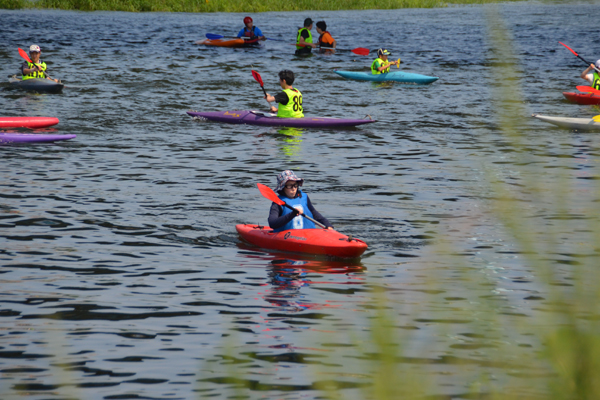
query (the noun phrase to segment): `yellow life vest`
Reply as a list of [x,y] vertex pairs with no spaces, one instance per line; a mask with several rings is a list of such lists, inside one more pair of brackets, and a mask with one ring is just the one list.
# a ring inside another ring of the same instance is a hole
[[387,62],[382,60],[381,58],[378,58],[374,60],[371,66],[371,70],[372,74],[380,74],[389,72],[391,64],[388,65],[387,68],[381,71],[378,71],[376,65],[378,62],[380,67],[387,63]]
[[300,118],[304,117],[303,113],[302,102],[302,96],[301,92],[294,88],[286,89],[282,90],[288,95],[288,103],[285,105],[279,103],[277,117],[284,118]]
[[306,44],[307,43],[313,43],[313,40],[312,35],[310,30],[306,28],[301,28],[298,32],[296,49],[301,49],[305,47],[303,46],[299,46],[301,35],[302,31],[305,30],[308,32],[309,37],[304,40]]
[[600,90],[600,75],[596,72],[594,72],[593,75],[593,81],[591,87],[593,87],[595,89]]
[[41,71],[34,71],[29,74],[21,76],[23,80],[35,78],[45,78],[46,76],[44,72],[47,68],[46,63],[40,61],[40,62],[36,63],[33,63],[27,62],[28,66],[28,69],[31,69],[37,66],[38,66],[43,70]]

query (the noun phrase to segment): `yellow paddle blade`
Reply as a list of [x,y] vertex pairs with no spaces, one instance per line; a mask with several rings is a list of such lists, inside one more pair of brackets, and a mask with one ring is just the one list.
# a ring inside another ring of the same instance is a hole
[[600,122],[600,115],[596,115],[598,116],[594,116],[593,119],[592,117],[593,121],[598,122]]

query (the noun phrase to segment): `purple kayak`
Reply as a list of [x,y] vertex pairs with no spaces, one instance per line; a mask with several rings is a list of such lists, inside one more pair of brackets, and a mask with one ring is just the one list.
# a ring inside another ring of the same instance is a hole
[[77,136],[73,134],[69,135],[43,134],[24,133],[10,132],[0,132],[0,145],[12,144],[19,143],[38,143],[59,141],[72,139]]
[[192,117],[205,120],[227,123],[269,126],[319,128],[328,128],[349,127],[376,122],[376,120],[370,119],[347,119],[328,117],[281,118],[278,117],[274,114],[250,110],[242,110],[239,111],[201,112],[186,112]]

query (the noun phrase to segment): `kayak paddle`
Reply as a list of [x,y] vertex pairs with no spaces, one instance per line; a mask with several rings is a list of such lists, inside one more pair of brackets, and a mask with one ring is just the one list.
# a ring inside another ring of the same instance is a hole
[[[267,94],[264,88],[264,84],[262,78],[259,73],[254,70],[252,70],[252,75],[255,80],[259,83],[262,89],[266,99]],[[269,101],[268,103],[270,104]]]
[[[575,51],[565,44],[559,41],[559,43],[566,47],[569,51],[571,51],[574,55],[580,59],[589,66],[589,65],[594,64],[587,61],[583,58],[577,53]],[[598,68],[594,67],[595,70],[599,72]]]
[[[38,64],[32,62],[28,55],[27,54],[23,49],[19,48],[18,49],[20,56],[30,63],[35,65],[37,66]],[[45,75],[49,78],[53,80],[48,74],[44,72]]]
[[578,90],[585,93],[590,93],[600,95],[600,90],[598,90],[588,86],[576,86],[577,90]]
[[216,39],[229,38],[240,39],[247,40],[251,38],[247,37],[227,36],[215,34],[207,33],[206,36],[207,38],[212,40]]
[[[365,48],[360,47],[353,49],[342,49],[330,47],[323,47],[321,46],[318,48],[332,50],[346,51],[350,51],[355,54],[360,55],[366,56],[369,54],[370,50]],[[296,45],[304,47],[307,45],[293,44],[291,45]]]
[[[259,190],[264,197],[281,206],[284,206],[292,210],[296,211],[296,209],[288,204],[284,201],[280,199],[274,191],[265,185],[258,183],[257,182],[257,186]],[[325,229],[327,227],[314,219],[304,214],[301,215],[314,223],[320,227]]]
[[592,119],[596,122],[600,122],[600,115],[596,115],[598,116],[594,116]]

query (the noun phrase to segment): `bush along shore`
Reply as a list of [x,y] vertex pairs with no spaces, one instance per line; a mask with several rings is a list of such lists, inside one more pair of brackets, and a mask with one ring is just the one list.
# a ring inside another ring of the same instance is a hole
[[324,0],[320,2],[305,0],[300,0],[293,2],[286,0],[250,0],[242,2],[233,0],[81,0],[0,0],[0,9],[26,9],[30,8],[45,9],[57,9],[87,11],[118,11],[141,12],[245,12],[249,13],[273,11],[333,10],[389,9],[412,8],[424,8],[445,7],[452,4],[474,4],[495,3],[499,0],[349,0]]

